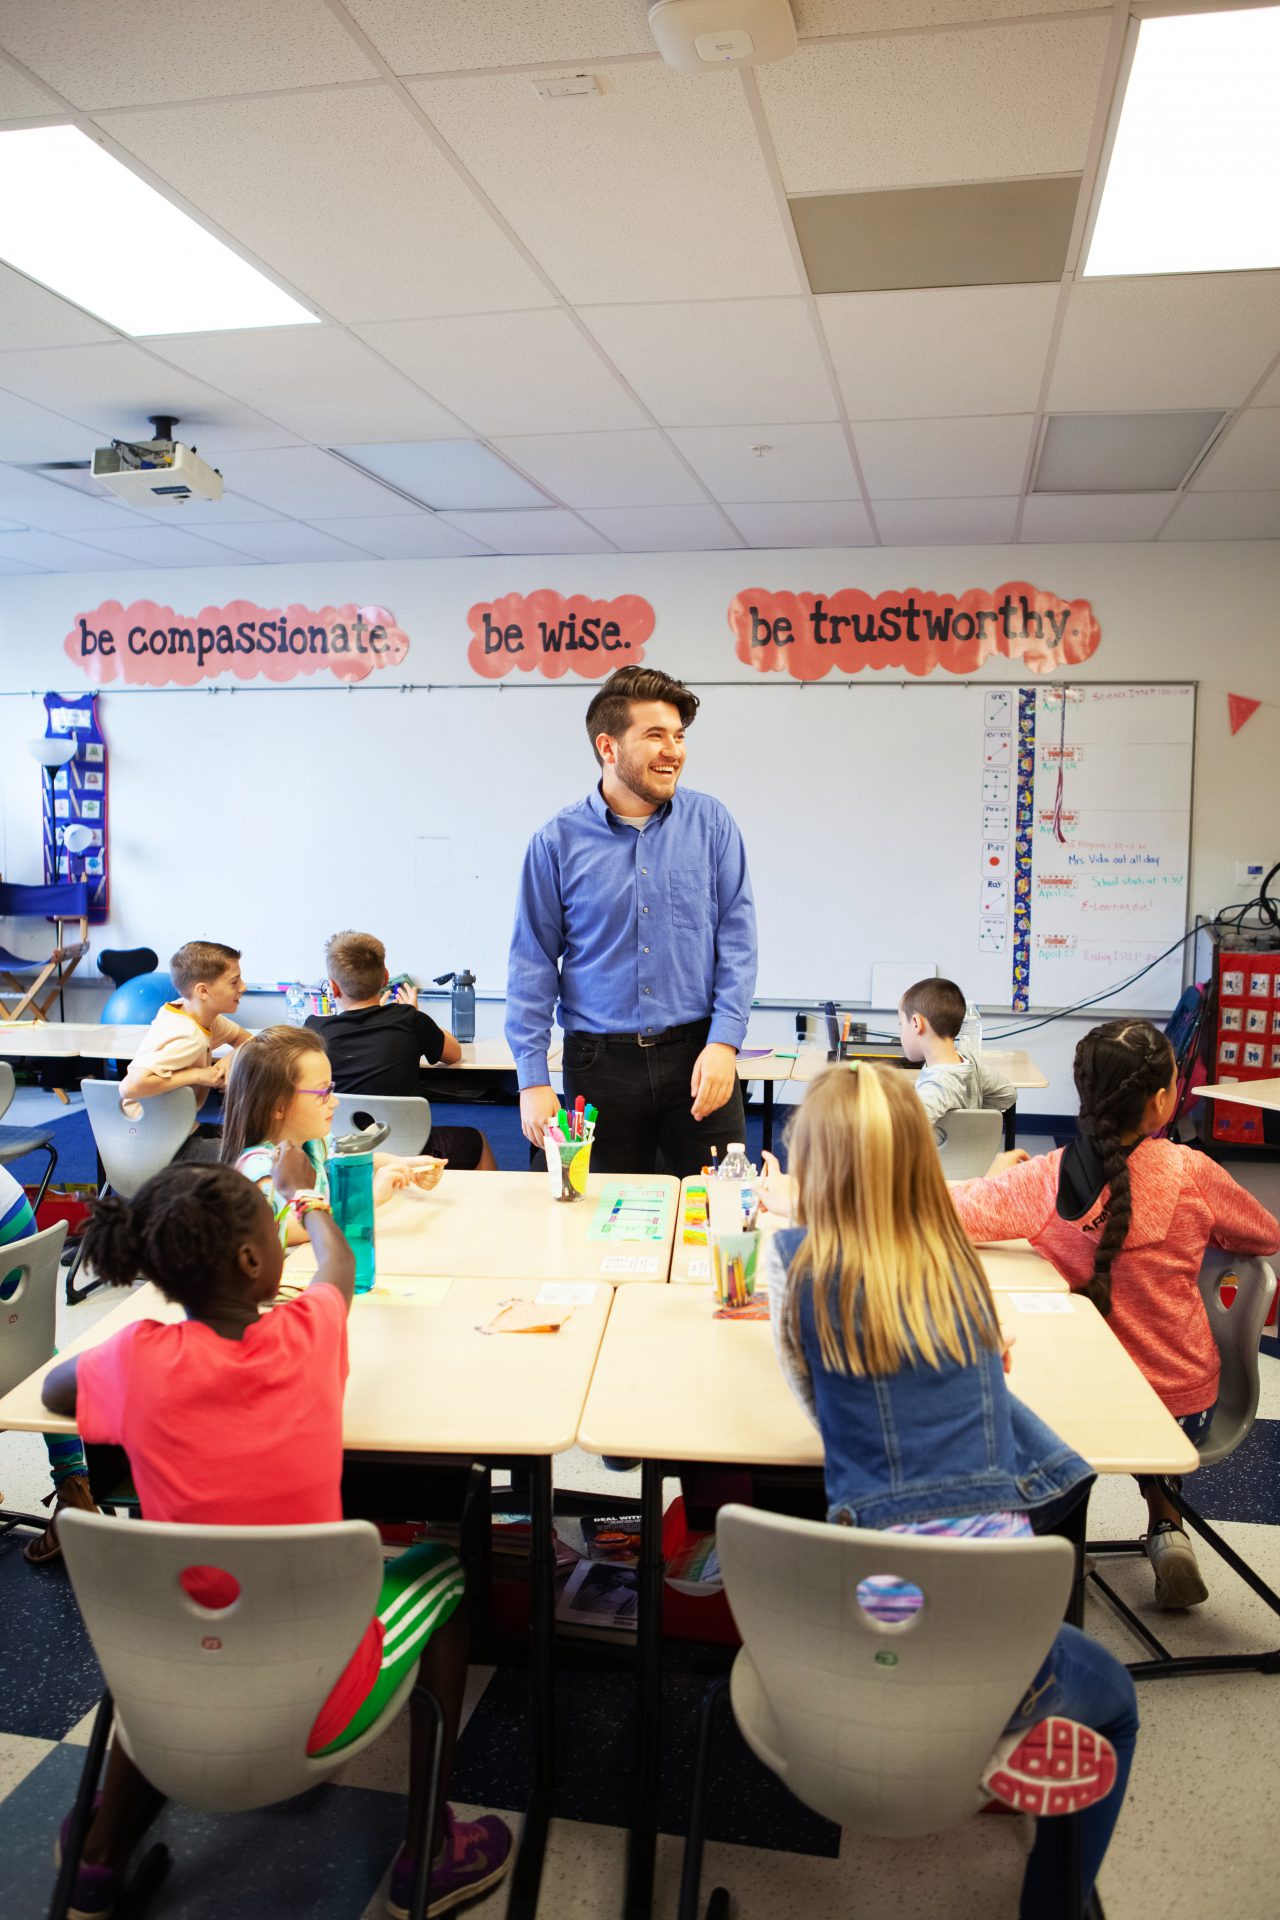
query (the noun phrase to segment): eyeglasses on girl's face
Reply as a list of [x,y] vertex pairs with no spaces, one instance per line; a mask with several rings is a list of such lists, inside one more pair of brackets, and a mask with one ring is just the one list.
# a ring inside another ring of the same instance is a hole
[[295,1087],[295,1093],[309,1095],[318,1099],[329,1099],[335,1092],[335,1085],[332,1081],[323,1086],[317,1087]]

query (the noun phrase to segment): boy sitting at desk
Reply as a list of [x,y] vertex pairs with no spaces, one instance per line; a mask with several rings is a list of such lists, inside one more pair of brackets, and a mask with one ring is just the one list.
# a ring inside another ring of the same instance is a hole
[[908,1062],[924,1064],[916,1078],[916,1090],[932,1123],[948,1112],[989,1108],[1003,1112],[1015,1103],[1016,1090],[979,1057],[967,1058],[954,1045],[965,1017],[966,1003],[963,992],[953,981],[931,976],[912,985],[903,995],[898,1010],[899,1034]]
[[[412,1098],[421,1094],[421,1063],[453,1065],[461,1058],[461,1043],[417,1007],[417,989],[411,986],[390,990],[384,943],[369,934],[347,930],[330,937],[325,952],[329,989],[340,1010],[336,1015],[311,1015],[304,1026],[320,1035],[329,1057],[335,1090],[340,1094]],[[474,1127],[432,1127],[422,1151],[447,1161],[454,1170],[496,1170],[496,1162],[486,1136]]]
[[[213,1058],[215,1048],[240,1048],[252,1035],[232,1018],[246,987],[240,973],[240,951],[218,942],[193,940],[179,948],[168,965],[179,999],[161,1006],[121,1085],[122,1101],[144,1100],[188,1085],[195,1091],[197,1114],[211,1091],[225,1086],[230,1055]],[[217,1160],[216,1146],[204,1152],[202,1140],[217,1137],[197,1125],[177,1158]]]

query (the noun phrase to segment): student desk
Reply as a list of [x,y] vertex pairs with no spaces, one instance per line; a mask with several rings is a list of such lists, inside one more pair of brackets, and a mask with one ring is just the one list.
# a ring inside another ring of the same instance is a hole
[[[1004,1077],[1016,1091],[1045,1089],[1049,1082],[1027,1052],[1021,1049],[1001,1050],[983,1048],[983,1060]],[[792,1081],[811,1082],[829,1064],[826,1049],[814,1044],[799,1048],[791,1077]],[[903,1071],[916,1071],[892,1045],[881,1049],[870,1048],[858,1057],[874,1064],[887,1064]],[[1004,1147],[1011,1150],[1016,1144],[1016,1100],[1004,1115]]]
[[[526,1285],[550,1280],[665,1283],[669,1270],[679,1184],[671,1175],[633,1176],[590,1175],[586,1194],[573,1204],[552,1199],[546,1173],[446,1171],[439,1186],[428,1195],[397,1194],[375,1213],[375,1248],[380,1275],[446,1275],[485,1279],[519,1274]],[[607,1241],[590,1237],[599,1201],[606,1187],[661,1190],[665,1207],[662,1239]],[[285,1274],[290,1277],[314,1271],[314,1256],[308,1244],[289,1253]]]
[[[782,1379],[768,1323],[717,1320],[708,1295],[687,1286],[662,1289],[629,1289],[616,1297],[581,1421],[578,1444],[590,1452],[642,1458],[642,1542],[639,1578],[637,1794],[629,1847],[625,1912],[629,1920],[646,1920],[651,1910],[660,1740],[662,1579],[661,1498],[663,1474],[687,1462],[819,1468],[823,1457],[820,1437]],[[1191,1472],[1199,1456],[1090,1303],[1074,1295],[1001,1293],[995,1297],[1003,1328],[1016,1338],[1010,1384],[1026,1402],[1101,1472]]]
[[1258,1079],[1245,1082],[1227,1082],[1197,1087],[1192,1090],[1195,1097],[1220,1099],[1225,1101],[1251,1105],[1280,1112],[1280,1077],[1267,1079]]
[[[610,1287],[599,1285],[591,1302],[577,1305],[566,1325],[555,1336],[485,1336],[477,1331],[503,1300],[526,1286],[524,1279],[463,1281],[442,1277],[433,1282],[385,1282],[386,1290],[355,1299],[349,1321],[350,1374],[344,1401],[344,1451],[410,1466],[428,1456],[462,1456],[508,1466],[514,1461],[530,1470],[533,1492],[530,1685],[532,1784],[512,1880],[508,1912],[519,1920],[534,1920],[549,1817],[553,1766],[554,1558],[552,1548],[552,1456],[572,1446],[613,1297]],[[182,1315],[154,1287],[138,1288],[59,1357],[81,1352],[140,1318],[178,1319]],[[73,1423],[44,1410],[38,1392],[46,1366],[0,1400],[0,1428],[54,1432],[73,1432]]]
[[150,1029],[147,1025],[101,1025],[93,1023],[48,1022],[37,1025],[19,1022],[0,1023],[0,1055],[54,1058],[131,1058],[139,1050],[142,1038]]

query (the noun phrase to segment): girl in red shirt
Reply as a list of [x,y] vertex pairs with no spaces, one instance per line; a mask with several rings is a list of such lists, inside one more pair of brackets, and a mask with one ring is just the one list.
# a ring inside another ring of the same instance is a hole
[[[1115,1021],[1091,1030],[1077,1045],[1073,1070],[1080,1103],[1077,1138],[1065,1149],[1032,1159],[1020,1149],[998,1156],[987,1176],[951,1187],[957,1212],[971,1239],[979,1243],[1023,1236],[1108,1318],[1112,1330],[1193,1442],[1207,1433],[1218,1394],[1219,1358],[1197,1282],[1208,1245],[1248,1254],[1270,1254],[1280,1247],[1280,1223],[1208,1156],[1160,1137],[1176,1109],[1178,1071],[1168,1038],[1146,1021]],[[1168,1610],[1198,1605],[1208,1594],[1179,1515],[1150,1478],[1138,1477],[1150,1514],[1144,1544],[1155,1573],[1157,1605]]]
[[[252,1181],[229,1166],[175,1164],[145,1183],[131,1203],[117,1197],[97,1203],[86,1236],[86,1256],[100,1279],[128,1286],[140,1272],[186,1310],[181,1322],[139,1321],[50,1371],[42,1389],[46,1407],[77,1418],[85,1440],[125,1447],[146,1519],[212,1525],[289,1525],[341,1520],[342,1402],[347,1370],[347,1319],[354,1287],[354,1256],[316,1188],[314,1165],[297,1146],[276,1147],[269,1167],[275,1192],[306,1229],[317,1257],[317,1274],[301,1296],[275,1305],[284,1257],[273,1208]],[[448,1780],[468,1666],[462,1568],[448,1547],[429,1542],[411,1548],[386,1569],[377,1614],[318,1716],[307,1745],[310,1753],[333,1752],[363,1733],[417,1662],[444,1712],[441,1780]],[[116,1741],[70,1904],[71,1920],[108,1920],[122,1889],[125,1861],[163,1801]],[[510,1866],[512,1834],[497,1816],[458,1822],[442,1799],[433,1841],[428,1913],[443,1913],[495,1885]],[[414,1701],[411,1711],[411,1790],[428,1779],[434,1744],[432,1722]],[[399,1920],[407,1913],[414,1866],[408,1835],[392,1868],[388,1910]],[[213,1591],[187,1589],[211,1605],[225,1576],[206,1569]]]

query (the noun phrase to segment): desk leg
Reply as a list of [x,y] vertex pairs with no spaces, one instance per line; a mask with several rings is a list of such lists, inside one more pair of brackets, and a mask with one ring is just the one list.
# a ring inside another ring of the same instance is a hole
[[763,1105],[762,1132],[762,1145],[767,1150],[772,1150],[773,1144],[774,1114],[774,1081],[766,1077],[762,1083]]
[[662,1462],[642,1462],[642,1526],[638,1592],[637,1671],[637,1777],[631,1829],[629,1835],[624,1913],[627,1920],[649,1920],[652,1906],[657,1819],[657,1793],[661,1747],[662,1627],[663,1570],[661,1543],[662,1513]]
[[508,1900],[508,1920],[535,1920],[550,1814],[554,1753],[554,1554],[552,1538],[552,1469],[550,1456],[530,1461],[532,1496],[530,1554],[531,1613],[530,1686],[531,1786]]
[[1005,1151],[1012,1151],[1016,1146],[1016,1131],[1017,1121],[1016,1096],[1014,1103],[1003,1113],[1003,1146]]

